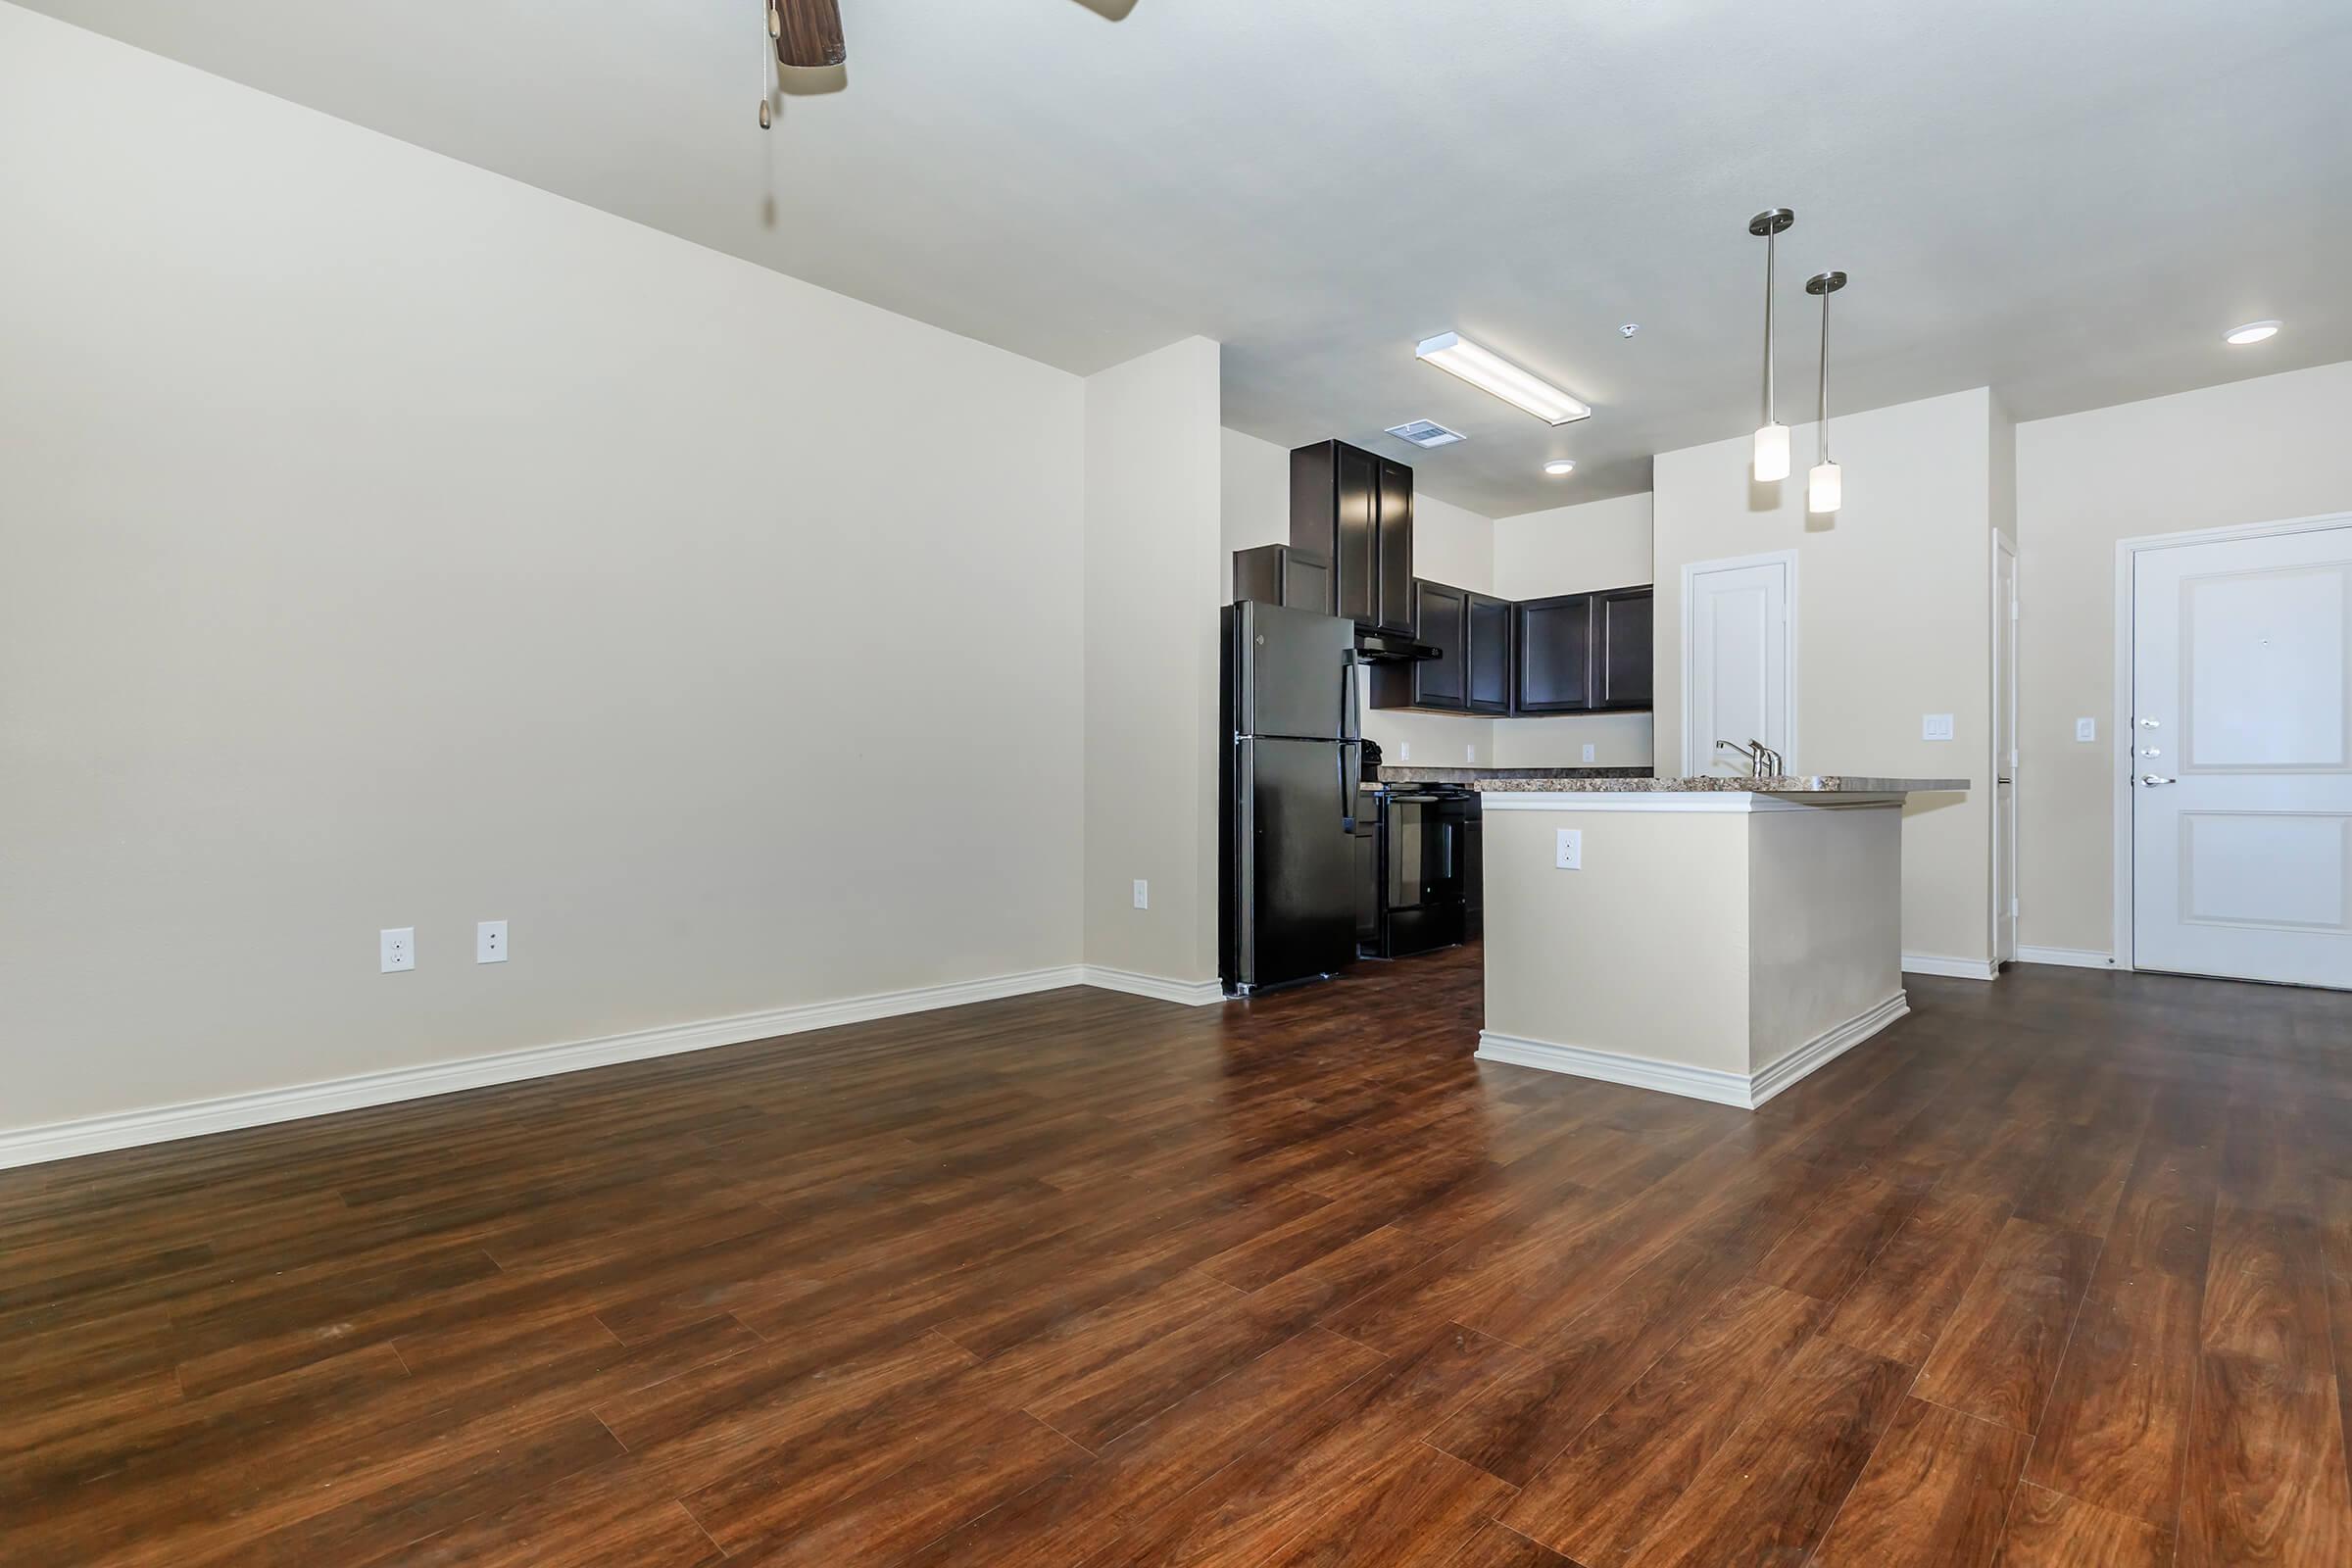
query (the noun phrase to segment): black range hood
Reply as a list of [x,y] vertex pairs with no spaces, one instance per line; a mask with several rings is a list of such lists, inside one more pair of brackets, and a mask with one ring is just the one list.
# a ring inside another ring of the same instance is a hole
[[1356,634],[1356,650],[1366,663],[1403,663],[1436,660],[1444,656],[1437,647],[1400,634],[1359,627]]

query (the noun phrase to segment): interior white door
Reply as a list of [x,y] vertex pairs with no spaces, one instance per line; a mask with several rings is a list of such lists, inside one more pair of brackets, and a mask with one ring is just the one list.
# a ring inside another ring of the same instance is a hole
[[2134,964],[2160,970],[2352,988],[2352,527],[2139,551],[2133,564],[2132,801]]
[[1749,771],[1747,759],[1716,743],[1760,741],[1781,754],[1791,771],[1796,767],[1793,623],[1795,561],[1792,553],[1688,565],[1684,576],[1685,704],[1684,766],[1686,774],[1738,774]]
[[1993,956],[1997,962],[2015,961],[2017,954],[2018,893],[2018,855],[2016,778],[2019,762],[2017,740],[2017,678],[2018,613],[2017,558],[2014,546],[1996,531],[1993,542]]

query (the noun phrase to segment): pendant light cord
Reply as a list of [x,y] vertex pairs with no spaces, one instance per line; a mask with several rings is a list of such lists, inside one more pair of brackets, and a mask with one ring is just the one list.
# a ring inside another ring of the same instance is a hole
[[1825,288],[1821,295],[1822,302],[1818,420],[1819,429],[1820,461],[1825,464],[1831,462],[1830,441],[1830,421],[1827,403],[1829,313],[1832,290]]
[[1767,263],[1764,318],[1763,382],[1763,422],[1767,427],[1777,422],[1773,346],[1774,340],[1774,287],[1777,229],[1767,228]]

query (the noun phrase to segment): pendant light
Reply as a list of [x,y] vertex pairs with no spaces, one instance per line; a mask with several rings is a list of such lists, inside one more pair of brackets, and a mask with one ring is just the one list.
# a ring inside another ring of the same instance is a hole
[[1789,429],[1778,421],[1775,401],[1774,359],[1774,316],[1773,295],[1776,237],[1792,225],[1795,217],[1789,209],[1777,208],[1757,214],[1749,222],[1748,233],[1767,239],[1767,258],[1764,318],[1763,422],[1754,435],[1752,476],[1758,483],[1776,483],[1787,478],[1790,470]]
[[1830,514],[1839,511],[1842,499],[1841,471],[1831,456],[1829,413],[1827,401],[1829,296],[1846,286],[1846,273],[1833,270],[1816,274],[1806,282],[1806,292],[1821,299],[1821,352],[1818,416],[1820,460],[1808,473],[1807,510],[1812,514]]

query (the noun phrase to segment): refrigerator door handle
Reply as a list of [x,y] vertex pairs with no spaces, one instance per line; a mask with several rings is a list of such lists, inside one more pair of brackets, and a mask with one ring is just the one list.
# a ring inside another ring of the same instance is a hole
[[1343,655],[1341,738],[1351,745],[1361,742],[1360,711],[1357,691],[1361,662],[1357,653],[1351,649]]
[[1360,772],[1360,746],[1349,742],[1335,749],[1342,794],[1341,810],[1343,830],[1352,836],[1356,826],[1356,809],[1359,798],[1356,775]]

